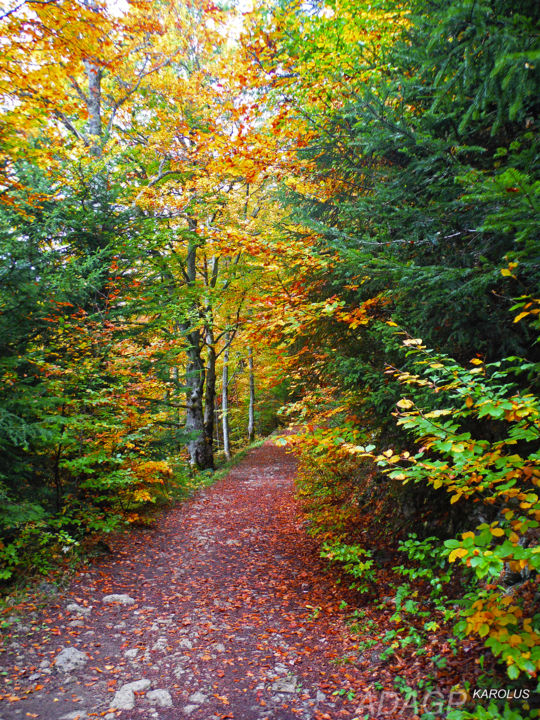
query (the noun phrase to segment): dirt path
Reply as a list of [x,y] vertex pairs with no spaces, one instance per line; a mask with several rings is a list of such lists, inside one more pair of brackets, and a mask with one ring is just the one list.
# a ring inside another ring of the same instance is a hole
[[111,555],[75,577],[69,588],[19,629],[0,654],[0,667],[5,683],[1,691],[0,719],[80,720],[90,717],[127,719],[210,720],[230,718],[236,720],[316,720],[358,717],[360,697],[353,702],[332,693],[346,686],[358,672],[358,654],[348,639],[335,590],[320,564],[312,541],[306,535],[293,498],[294,459],[269,442],[249,454],[226,478],[188,502],[166,513],[157,530],[132,532],[121,539]]

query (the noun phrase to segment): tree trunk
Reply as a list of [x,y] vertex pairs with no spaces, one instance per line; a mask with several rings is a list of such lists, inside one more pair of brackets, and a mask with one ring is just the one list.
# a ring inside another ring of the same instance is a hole
[[90,62],[86,61],[84,63],[88,84],[87,106],[88,114],[88,120],[87,124],[88,132],[92,137],[92,142],[91,153],[97,157],[101,157],[102,151],[101,143],[102,129],[101,106],[101,85],[102,73],[101,68]]
[[[187,443],[190,466],[202,469],[214,469],[212,446],[207,440],[205,430],[205,419],[203,409],[203,402],[205,382],[205,367],[201,356],[203,343],[200,330],[192,327],[192,322],[182,323],[182,329],[185,334],[188,345],[187,350],[186,383],[186,422],[185,429],[191,436]],[[190,229],[193,233],[193,237],[189,239],[186,267],[187,280],[189,285],[194,285],[196,280],[196,270],[197,242],[195,238],[196,221],[190,220]],[[193,310],[198,313],[199,307],[195,299]]]
[[220,436],[219,410],[218,400],[217,393],[215,398],[214,415],[215,439],[216,442],[215,447],[219,451],[221,445]]
[[229,374],[229,355],[230,349],[229,332],[225,336],[225,347],[223,357],[222,391],[222,425],[223,445],[225,456],[227,460],[231,460],[230,447],[228,413],[228,396]]
[[[181,415],[180,408],[178,404],[178,398],[180,383],[180,375],[178,366],[175,364],[172,368],[173,385],[174,389],[174,395],[172,403],[177,405],[176,409],[171,411],[174,413],[174,444],[175,450],[178,454],[181,449],[180,437],[181,433]],[[167,400],[171,399],[169,396]],[[169,390],[168,393],[170,395]]]
[[254,414],[255,392],[254,370],[253,353],[251,346],[248,350],[249,380],[249,404],[248,427],[248,438],[250,442],[253,442],[255,438],[255,423]]
[[212,327],[207,327],[206,332],[207,360],[204,411],[204,432],[206,441],[212,449],[214,433],[214,414],[216,391],[216,354],[214,337]]
[[203,396],[204,392],[205,374],[204,364],[201,358],[201,347],[198,341],[199,331],[193,331],[188,335],[188,340],[191,344],[187,351],[188,360],[186,370],[186,420],[185,429],[191,436],[187,443],[190,466],[202,469],[214,469],[212,447],[207,442],[204,429]]
[[[92,155],[99,158],[102,154],[102,135],[103,131],[101,110],[102,112],[101,91],[102,69],[90,60],[84,60],[84,65],[88,87],[85,102],[88,115],[87,124],[87,129],[88,133],[91,137],[91,146],[90,151]],[[83,4],[95,13],[101,12],[96,1],[97,0],[83,0]]]

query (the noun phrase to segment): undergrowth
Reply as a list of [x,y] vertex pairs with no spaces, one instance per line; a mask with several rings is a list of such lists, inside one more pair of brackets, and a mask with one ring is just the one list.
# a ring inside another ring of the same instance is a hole
[[[537,610],[540,549],[536,543],[540,518],[539,483],[540,400],[527,388],[516,383],[516,375],[530,370],[531,364],[515,357],[487,365],[475,358],[468,369],[449,357],[426,348],[419,339],[404,339],[408,370],[390,367],[386,372],[407,390],[396,403],[393,416],[405,433],[384,450],[385,436],[367,425],[362,429],[352,411],[354,399],[341,397],[341,407],[334,413],[322,404],[311,423],[288,441],[302,457],[297,491],[304,504],[310,534],[320,542],[320,556],[340,568],[360,606],[384,596],[380,609],[393,605],[388,626],[379,638],[382,661],[409,657],[413,664],[421,659],[423,669],[436,683],[467,656],[474,655],[474,666],[459,684],[468,702],[448,715],[452,720],[537,717],[533,702],[540,665],[540,615]],[[427,676],[396,682],[410,701],[424,689]],[[425,708],[424,720],[436,716]],[[348,403],[351,410],[348,417],[342,407]],[[363,632],[361,643],[370,643]]]

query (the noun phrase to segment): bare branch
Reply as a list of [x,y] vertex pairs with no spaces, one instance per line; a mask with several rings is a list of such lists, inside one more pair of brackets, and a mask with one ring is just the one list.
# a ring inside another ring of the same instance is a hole
[[159,170],[157,175],[147,184],[147,188],[151,188],[164,178],[182,173],[180,170],[168,170],[160,173]]
[[107,137],[109,135],[117,112],[133,94],[137,92],[144,78],[168,66],[173,62],[174,56],[168,58],[160,64],[151,67],[147,70],[144,69],[148,66],[149,56],[146,56],[142,70],[136,82],[132,87],[128,89],[124,96],[114,103],[109,120],[107,124],[106,133]]
[[56,0],[23,0],[20,4],[0,15],[0,21],[14,14],[25,5],[52,5],[56,4]]
[[88,104],[89,100],[87,96],[83,91],[77,81],[73,76],[69,75],[68,77],[72,86],[77,93],[80,98],[85,104],[86,105]]
[[90,144],[87,138],[83,134],[79,132],[71,122],[64,114],[64,113],[58,110],[54,110],[53,113],[56,118],[63,124],[66,129],[74,135],[77,139],[82,141],[87,148]]
[[220,351],[216,355],[216,359],[220,357],[227,348],[230,347],[240,327],[240,315],[243,305],[245,299],[248,291],[244,291],[242,295],[241,299],[236,312],[236,317],[233,322],[233,326],[232,328],[229,326],[218,335],[215,339],[216,344],[223,337],[229,332],[229,337],[228,341]]

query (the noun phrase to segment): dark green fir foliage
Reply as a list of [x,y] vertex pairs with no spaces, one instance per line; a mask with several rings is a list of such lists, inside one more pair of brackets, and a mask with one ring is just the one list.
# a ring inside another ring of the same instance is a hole
[[[537,127],[539,87],[538,13],[535,3],[457,1],[412,3],[407,30],[393,47],[387,50],[386,72],[369,84],[361,84],[325,122],[326,130],[302,153],[316,157],[320,176],[342,177],[341,191],[328,201],[317,202],[297,196],[289,197],[299,217],[321,234],[323,251],[336,250],[340,259],[327,291],[331,294],[357,276],[364,278],[356,300],[362,301],[383,293],[395,320],[434,346],[465,359],[478,352],[493,360],[510,353],[526,354],[532,339],[526,328],[514,324],[510,310],[516,296],[536,294],[540,278],[537,233],[539,170]],[[500,274],[511,262],[511,273]]]

